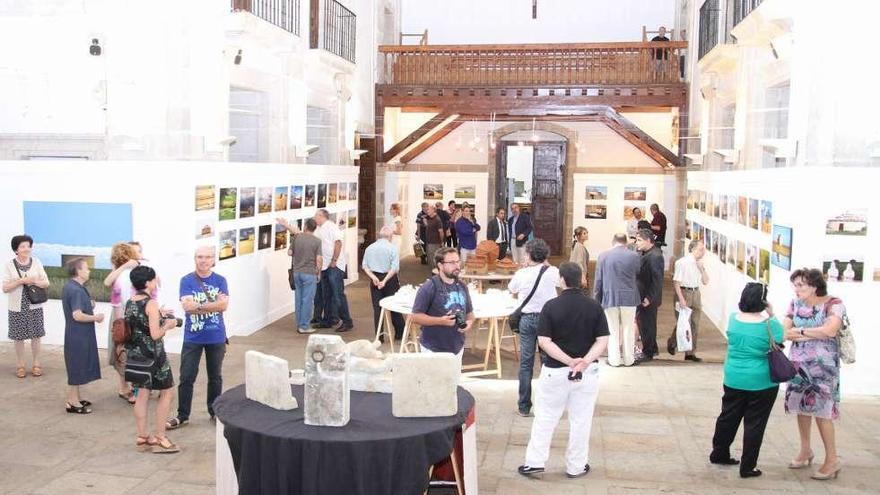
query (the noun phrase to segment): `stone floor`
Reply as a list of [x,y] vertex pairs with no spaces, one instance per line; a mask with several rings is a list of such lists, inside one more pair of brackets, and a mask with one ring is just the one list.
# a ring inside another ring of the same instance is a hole
[[[725,344],[719,333],[704,319],[700,353],[707,361],[697,365],[667,356],[650,364],[627,369],[604,367],[591,438],[591,474],[579,480],[566,480],[561,467],[568,426],[563,419],[556,433],[547,473],[542,481],[522,478],[514,470],[522,462],[532,420],[514,415],[517,392],[516,365],[512,351],[504,354],[504,379],[471,379],[462,384],[476,396],[480,494],[627,494],[680,493],[685,494],[880,493],[880,399],[845,397],[838,429],[838,442],[844,467],[838,480],[825,483],[809,480],[809,471],[790,471],[785,466],[797,447],[797,432],[793,420],[783,414],[781,400],[777,402],[766,435],[760,463],[764,477],[741,481],[735,469],[713,467],[706,462],[715,419],[720,407],[720,383]],[[214,492],[214,432],[205,409],[205,379],[203,371],[197,383],[192,422],[169,436],[183,447],[183,452],[173,456],[138,454],[133,447],[135,432],[130,406],[114,396],[114,370],[105,366],[102,380],[86,387],[83,395],[94,403],[94,414],[83,416],[68,414],[63,410],[65,377],[61,347],[46,347],[43,378],[14,378],[14,350],[9,343],[0,345],[0,451],[0,494],[206,494]],[[292,317],[286,317],[252,336],[232,338],[224,370],[226,389],[244,381],[244,351],[255,349],[285,357],[295,366],[301,364],[306,337],[292,333]],[[367,285],[362,281],[347,289],[356,327],[345,339],[371,337],[372,318]],[[420,283],[428,270],[410,260],[404,267],[403,283]],[[665,306],[661,308],[661,336],[668,335],[673,320],[668,290]],[[821,457],[821,446],[816,433],[813,447]],[[171,356],[176,375],[180,359]]]

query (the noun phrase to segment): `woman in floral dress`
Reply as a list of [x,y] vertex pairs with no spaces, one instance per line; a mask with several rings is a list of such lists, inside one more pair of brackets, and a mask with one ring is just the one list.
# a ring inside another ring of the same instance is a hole
[[155,270],[146,266],[138,266],[131,270],[130,280],[137,293],[130,298],[125,307],[124,317],[131,330],[131,339],[125,344],[127,359],[124,378],[138,388],[160,391],[155,413],[155,434],[149,434],[147,417],[150,393],[137,393],[134,411],[138,434],[136,444],[139,450],[151,449],[153,453],[178,453],[180,448],[165,436],[165,421],[174,395],[172,371],[165,352],[163,338],[167,330],[175,328],[176,322],[171,313],[161,313],[158,303],[149,295],[156,290],[157,281]]
[[814,455],[810,446],[811,426],[814,418],[825,448],[825,461],[811,478],[822,480],[836,478],[841,466],[836,447],[833,421],[839,419],[839,392],[840,364],[837,334],[842,325],[845,308],[841,300],[827,295],[827,286],[822,273],[816,269],[800,269],[793,272],[790,278],[796,297],[791,303],[784,319],[785,337],[793,342],[789,357],[798,370],[798,375],[789,382],[785,396],[785,409],[787,413],[797,414],[798,427],[800,436],[800,451],[788,466],[792,469],[799,469],[811,465]]

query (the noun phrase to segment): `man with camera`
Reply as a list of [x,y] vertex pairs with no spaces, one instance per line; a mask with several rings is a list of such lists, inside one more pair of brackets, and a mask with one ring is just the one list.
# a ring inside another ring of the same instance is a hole
[[542,352],[542,368],[537,387],[538,391],[535,414],[524,464],[517,469],[522,476],[535,476],[544,472],[553,433],[564,411],[568,414],[570,427],[566,458],[566,476],[576,478],[587,474],[591,468],[588,463],[589,441],[593,412],[598,393],[599,373],[598,359],[606,349],[609,333],[605,314],[601,306],[581,290],[582,269],[575,263],[563,262],[559,268],[563,289],[559,296],[547,302],[540,313],[538,327],[538,344]]
[[212,419],[214,415],[212,407],[213,402],[222,392],[222,382],[221,369],[226,350],[227,338],[223,314],[228,308],[228,290],[226,278],[211,271],[215,263],[215,249],[210,246],[200,246],[195,253],[195,271],[181,278],[179,294],[182,306],[186,314],[183,345],[181,353],[180,382],[178,389],[178,415],[166,421],[166,428],[175,429],[186,424],[190,416],[194,383],[198,374],[201,356],[204,351],[208,376],[207,395],[207,410]]
[[471,299],[466,285],[458,279],[461,270],[459,254],[454,247],[444,247],[436,250],[432,261],[438,273],[424,282],[417,292],[412,311],[412,321],[421,326],[420,346],[423,353],[448,352],[456,355],[461,362],[466,332],[473,326],[475,318]]

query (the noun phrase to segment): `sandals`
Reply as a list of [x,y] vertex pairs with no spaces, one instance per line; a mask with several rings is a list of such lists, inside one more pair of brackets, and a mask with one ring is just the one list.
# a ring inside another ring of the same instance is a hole
[[157,454],[169,454],[176,453],[180,452],[180,448],[166,437],[163,436],[162,438],[156,437],[156,443],[152,447],[152,453]]
[[147,436],[142,436],[138,435],[136,441],[136,449],[140,452],[151,452],[154,446],[158,445],[158,440],[151,435]]
[[33,377],[40,377],[43,375],[41,366],[33,366],[31,372]]
[[67,402],[66,407],[66,412],[76,414],[88,414],[92,413],[92,410],[84,405],[74,406]]
[[26,377],[26,369],[23,367],[17,367],[16,370],[16,377],[22,379]]
[[117,394],[119,398],[125,401],[129,404],[134,405],[136,401],[136,397],[132,391],[128,391],[127,393],[119,393]]
[[80,402],[81,406],[86,407],[88,407],[92,405],[92,404],[90,401],[86,400],[80,400]]
[[166,429],[170,430],[174,430],[179,428],[183,426],[188,423],[188,420],[182,420],[177,417],[173,417],[166,421]]

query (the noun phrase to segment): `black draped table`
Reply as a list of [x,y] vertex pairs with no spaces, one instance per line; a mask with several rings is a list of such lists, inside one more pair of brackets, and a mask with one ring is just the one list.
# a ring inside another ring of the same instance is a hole
[[458,387],[458,411],[455,416],[426,418],[397,418],[392,415],[391,395],[352,391],[350,398],[350,422],[344,427],[308,426],[303,421],[303,386],[291,385],[300,408],[290,411],[279,411],[246,398],[244,384],[224,392],[214,403],[214,411],[224,429],[241,494],[349,494],[421,494],[427,486],[430,466],[448,457],[453,447],[454,435],[461,427],[474,404],[473,396],[462,388]]

